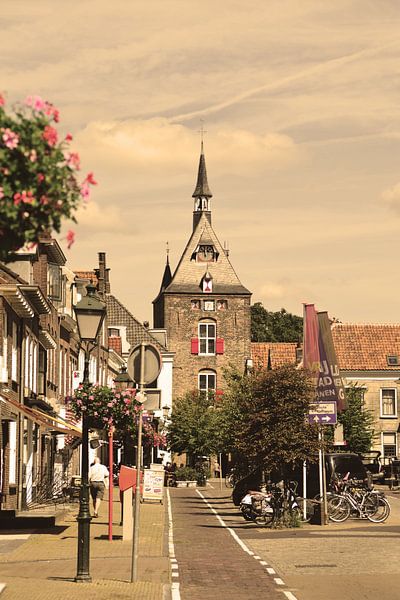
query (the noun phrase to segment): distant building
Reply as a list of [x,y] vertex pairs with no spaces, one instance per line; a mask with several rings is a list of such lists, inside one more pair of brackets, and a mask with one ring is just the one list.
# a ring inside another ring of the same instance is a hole
[[207,179],[205,159],[202,144],[196,188],[194,192],[193,231],[175,270],[171,273],[168,256],[159,293],[153,303],[154,328],[166,329],[168,347],[174,354],[173,398],[195,389],[214,392],[217,396],[224,391],[224,369],[232,365],[243,373],[250,358],[250,308],[251,292],[243,286],[230,262],[228,250],[222,246],[213,229],[211,218],[211,193]]

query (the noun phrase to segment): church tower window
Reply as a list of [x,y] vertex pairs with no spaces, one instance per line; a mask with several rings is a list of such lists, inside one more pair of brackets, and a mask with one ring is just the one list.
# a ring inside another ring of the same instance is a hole
[[215,355],[216,347],[216,327],[215,323],[211,322],[200,322],[198,327],[199,337],[199,354],[208,355]]
[[198,388],[200,392],[215,392],[216,388],[216,373],[213,371],[201,371],[198,376]]

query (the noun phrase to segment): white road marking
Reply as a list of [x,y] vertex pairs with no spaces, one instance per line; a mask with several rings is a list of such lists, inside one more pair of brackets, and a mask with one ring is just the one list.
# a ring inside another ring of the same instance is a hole
[[257,560],[261,560],[261,557],[256,555],[254,555],[253,558]]
[[289,600],[297,600],[296,596],[289,591],[283,591],[283,592],[288,599]]
[[283,581],[281,580],[283,579],[278,578],[274,578],[275,583],[278,585],[285,585]]
[[6,584],[0,583],[0,594],[3,592],[6,587]]
[[[167,487],[168,518],[169,529],[168,536],[168,542],[169,554],[171,566],[171,572],[172,578],[179,578],[178,566],[178,562],[175,556],[175,553],[173,537],[173,529],[172,508],[169,489]],[[171,581],[171,600],[181,600],[180,591],[180,584],[176,581]]]
[[266,566],[269,564],[265,561],[260,561],[260,564],[264,566]]
[[272,574],[276,574],[275,570],[272,568],[268,568],[266,569],[268,573],[272,575]]

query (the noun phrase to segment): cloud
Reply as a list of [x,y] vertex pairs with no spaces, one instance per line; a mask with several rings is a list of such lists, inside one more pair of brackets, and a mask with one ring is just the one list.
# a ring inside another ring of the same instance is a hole
[[400,183],[398,183],[393,186],[385,190],[382,194],[382,199],[389,207],[391,209],[400,215]]

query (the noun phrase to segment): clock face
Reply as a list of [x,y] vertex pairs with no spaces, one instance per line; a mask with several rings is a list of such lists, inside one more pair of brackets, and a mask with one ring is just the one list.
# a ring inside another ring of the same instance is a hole
[[197,252],[197,261],[202,262],[213,262],[215,259],[215,254],[214,247],[211,245],[200,245]]

